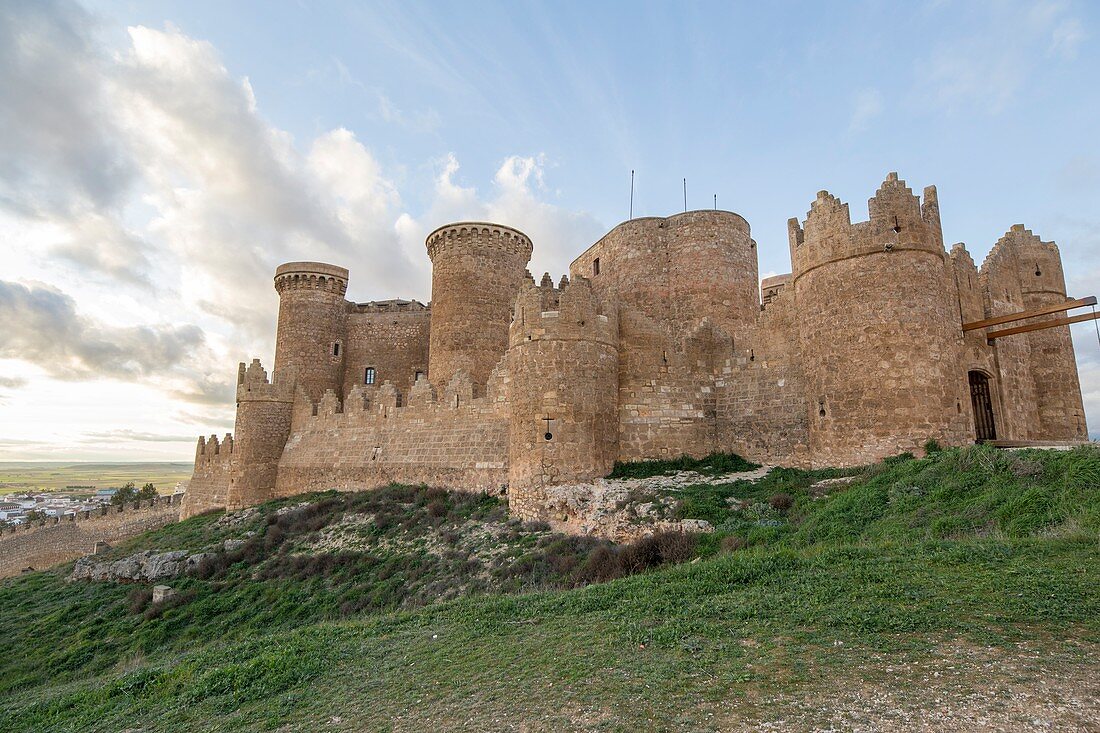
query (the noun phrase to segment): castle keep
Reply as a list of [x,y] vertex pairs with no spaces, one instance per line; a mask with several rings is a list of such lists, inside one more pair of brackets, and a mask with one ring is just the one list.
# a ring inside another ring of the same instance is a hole
[[[276,269],[275,287],[280,297],[275,360],[269,375],[258,360],[239,366],[235,433],[198,441],[194,474],[183,504],[183,517],[219,507],[234,509],[315,489],[369,489],[397,481],[506,494],[515,516],[543,519],[545,488],[605,476],[616,462],[732,451],[759,462],[796,466],[838,466],[865,463],[904,451],[920,452],[927,440],[955,446],[980,440],[1075,441],[1088,439],[1069,328],[1060,326],[1003,334],[1004,326],[976,324],[991,319],[1034,325],[1058,316],[1068,302],[1058,248],[1016,224],[996,244],[979,269],[961,243],[945,250],[935,187],[926,187],[921,200],[892,172],[869,202],[869,220],[852,223],[848,205],[822,190],[803,221],[788,222],[792,273],[758,281],[757,250],[747,221],[733,212],[710,210],[623,222],[578,256],[556,286],[547,274],[537,284],[526,269],[534,245],[526,235],[504,225],[470,222],[447,225],[429,234],[426,245],[433,268],[431,305],[401,299],[357,304],[345,300],[349,270],[329,264],[293,261]],[[997,317],[1046,310],[1026,320]]]

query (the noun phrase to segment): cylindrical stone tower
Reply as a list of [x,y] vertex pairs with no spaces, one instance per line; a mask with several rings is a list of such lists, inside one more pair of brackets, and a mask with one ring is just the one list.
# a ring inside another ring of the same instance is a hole
[[463,370],[469,374],[476,393],[483,393],[490,373],[507,351],[510,316],[515,299],[525,279],[526,267],[532,252],[532,243],[525,234],[509,227],[490,223],[465,222],[447,225],[432,232],[426,239],[427,252],[433,264],[428,379],[440,389],[444,389],[456,372]]
[[[1026,333],[1030,348],[1030,368],[1034,381],[1038,422],[1037,431],[1030,437],[1043,440],[1088,440],[1078,372],[1069,327],[1061,326]],[[1013,226],[999,244],[1014,251],[1023,300],[1022,310],[1031,310],[1065,302],[1067,298],[1063,269],[1057,245],[1052,242],[1044,242],[1022,224]],[[1041,318],[1047,320],[1064,317],[1066,313],[1058,313]]]
[[293,382],[302,387],[311,400],[317,403],[329,388],[340,394],[343,380],[347,304],[344,298],[348,280],[348,270],[337,266],[314,262],[290,262],[277,267],[274,285],[280,297],[273,382],[282,386],[290,386]]
[[754,326],[760,310],[756,249],[746,220],[732,211],[698,210],[661,218],[652,217],[633,219],[618,225],[571,263],[570,275],[590,278],[597,296],[608,301],[613,299],[661,325],[670,335],[679,338],[705,318],[734,338]]
[[848,206],[822,190],[813,204],[803,230],[794,219],[790,223],[795,303],[799,316],[799,336],[808,392],[811,450],[815,466],[865,464],[902,451],[918,451],[929,438],[950,446],[970,442],[969,416],[960,409],[964,379],[959,362],[961,332],[956,304],[949,294],[934,188],[925,189],[926,209],[893,172],[869,203],[870,221],[851,225]]
[[715,210],[698,210],[672,216],[666,220],[670,291],[673,298],[675,323],[679,330],[688,330],[704,317],[735,338],[755,327],[760,311],[757,253],[748,222],[741,216],[732,212]]
[[293,384],[269,383],[265,371],[257,358],[247,367],[240,363],[237,390],[237,408],[233,449],[233,467],[230,476],[226,508],[232,510],[255,505],[274,498],[279,459],[289,435],[293,405]]
[[507,359],[511,376],[509,388],[509,506],[511,514],[527,519],[546,519],[546,486],[591,480],[609,474],[618,455],[618,323],[614,313],[600,314],[588,280],[576,278],[560,290],[529,284],[517,299]]

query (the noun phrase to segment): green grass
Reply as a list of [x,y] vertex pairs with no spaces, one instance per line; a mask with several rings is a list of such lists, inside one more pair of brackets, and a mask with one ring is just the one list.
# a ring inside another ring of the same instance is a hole
[[[857,471],[855,484],[824,497],[812,485],[841,472],[773,471],[762,482],[690,487],[680,494],[679,515],[711,520],[720,531],[698,547],[699,560],[581,589],[468,596],[410,611],[365,610],[339,621],[339,577],[251,579],[244,563],[222,578],[181,580],[172,585],[195,592],[195,600],[151,618],[129,610],[129,587],[65,582],[61,570],[31,574],[0,585],[0,604],[8,631],[0,648],[0,730],[302,730],[377,730],[439,728],[562,730],[712,730],[715,714],[766,715],[773,708],[756,702],[777,691],[824,690],[877,676],[892,685],[909,685],[919,701],[927,684],[884,669],[917,664],[946,639],[1009,653],[1023,642],[1066,667],[1094,672],[1100,629],[1100,451],[1092,447],[1066,452],[1001,453],[977,447],[946,450],[923,459],[898,459]],[[221,536],[216,516],[203,516],[145,535],[132,545],[170,548]],[[794,498],[791,508],[770,516],[759,507],[779,492]],[[750,538],[749,548],[722,554],[717,544],[729,534]]]
[[685,455],[673,460],[651,460],[631,462],[616,462],[608,478],[645,478],[670,474],[681,471],[692,471],[707,475],[718,475],[728,473],[750,471],[760,468],[759,464],[752,463],[735,454],[723,453],[712,453],[703,458],[696,459]]

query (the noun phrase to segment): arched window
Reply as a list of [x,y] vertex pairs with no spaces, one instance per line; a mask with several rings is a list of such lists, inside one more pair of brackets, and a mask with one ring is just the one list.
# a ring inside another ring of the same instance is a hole
[[334,342],[332,350],[332,355],[336,357],[340,355],[340,342]]
[[374,385],[376,378],[376,371],[374,367],[367,367],[365,370],[364,383],[368,385]]
[[593,275],[600,275],[600,260],[598,257],[593,259]]

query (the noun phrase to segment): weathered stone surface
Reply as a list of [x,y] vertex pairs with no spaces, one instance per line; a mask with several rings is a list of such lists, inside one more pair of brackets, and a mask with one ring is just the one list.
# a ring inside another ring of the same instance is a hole
[[852,222],[848,204],[821,190],[803,221],[788,221],[791,272],[758,282],[757,248],[745,219],[729,211],[701,211],[624,221],[580,255],[556,287],[548,274],[537,284],[524,270],[534,247],[527,236],[504,225],[470,222],[447,225],[430,234],[425,244],[433,267],[433,302],[390,301],[355,304],[344,300],[348,270],[319,262],[290,262],[275,271],[280,301],[276,356],[271,380],[258,361],[239,367],[235,435],[199,441],[184,517],[215,508],[235,509],[312,489],[371,489],[394,481],[507,494],[514,514],[527,519],[548,518],[594,501],[582,488],[571,500],[563,486],[588,485],[616,462],[735,451],[756,462],[792,466],[856,465],[908,450],[919,454],[930,439],[944,446],[967,444],[977,437],[970,379],[987,382],[998,439],[1083,441],[1087,434],[1072,346],[1065,326],[988,342],[986,328],[963,332],[961,324],[1060,302],[1067,298],[1058,248],[1017,224],[997,243],[979,270],[961,243],[945,252],[936,188],[928,186],[920,198],[892,172],[868,201],[867,220]]
[[94,556],[82,558],[75,563],[70,579],[119,582],[149,582],[177,577],[195,563],[189,564],[190,557],[188,551],[173,551],[161,553],[150,551],[145,551],[114,561],[97,561]]

